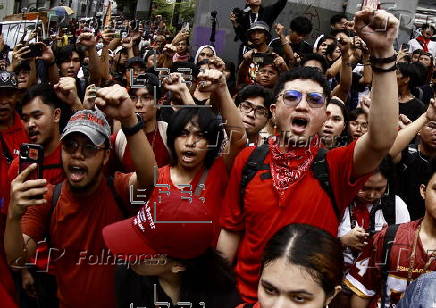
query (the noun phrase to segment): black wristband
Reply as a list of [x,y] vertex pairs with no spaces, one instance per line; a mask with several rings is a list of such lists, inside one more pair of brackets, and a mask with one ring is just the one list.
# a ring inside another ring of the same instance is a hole
[[382,64],[394,62],[397,60],[397,54],[394,54],[393,56],[386,58],[376,58],[372,56],[370,56],[370,62],[373,64]]
[[127,128],[123,126],[122,125],[122,130],[125,136],[128,137],[132,136],[139,132],[144,126],[144,122],[141,116],[137,114],[138,122],[133,127]]
[[393,66],[386,69],[385,69],[371,65],[373,72],[382,73],[396,71],[397,69],[397,62],[396,64],[395,62]]

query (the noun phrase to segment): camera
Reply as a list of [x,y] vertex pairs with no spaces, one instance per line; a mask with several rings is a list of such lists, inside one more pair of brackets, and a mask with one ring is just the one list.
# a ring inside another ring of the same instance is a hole
[[241,9],[239,8],[233,8],[232,12],[236,17],[239,24],[240,22],[246,13]]

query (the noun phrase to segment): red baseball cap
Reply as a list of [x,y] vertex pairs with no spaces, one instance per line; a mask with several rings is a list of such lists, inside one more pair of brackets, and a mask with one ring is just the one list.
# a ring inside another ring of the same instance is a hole
[[136,260],[154,255],[164,255],[178,259],[192,259],[202,254],[211,246],[214,239],[214,228],[211,214],[204,202],[193,196],[190,202],[178,192],[173,191],[167,196],[159,196],[159,202],[150,200],[134,217],[106,226],[102,231],[106,245],[115,256],[123,259]]

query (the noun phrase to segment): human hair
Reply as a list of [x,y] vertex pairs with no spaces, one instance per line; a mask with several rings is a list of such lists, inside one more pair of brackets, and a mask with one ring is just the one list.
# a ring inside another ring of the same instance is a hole
[[179,137],[187,124],[195,120],[198,125],[198,127],[204,134],[208,144],[208,148],[204,163],[205,167],[209,169],[220,152],[223,139],[223,134],[222,123],[212,111],[208,108],[194,107],[182,108],[173,114],[168,124],[167,133],[167,143],[171,153],[172,160],[171,165],[176,165],[178,159],[175,148],[175,139]]
[[328,70],[329,66],[329,65],[326,59],[321,55],[313,53],[309,54],[305,54],[302,60],[301,61],[301,66],[304,66],[306,62],[311,61],[316,61],[320,63],[321,64],[323,73],[324,73]]
[[345,18],[346,20],[347,18],[348,17],[344,14],[337,14],[333,15],[330,19],[330,25],[332,26],[337,23],[341,21],[341,20]]
[[312,80],[318,83],[323,89],[323,93],[328,101],[331,95],[331,91],[330,86],[326,78],[318,69],[311,67],[298,67],[282,74],[273,90],[273,96],[275,102],[277,100],[278,96],[283,89],[286,82],[298,79],[305,79]]
[[247,98],[254,97],[262,97],[264,100],[264,107],[268,110],[268,114],[270,118],[271,117],[270,106],[272,102],[272,96],[271,91],[261,86],[257,85],[248,85],[238,91],[238,94],[235,99],[235,103],[238,107],[239,106],[241,102],[245,101]]
[[79,49],[78,49],[76,44],[71,44],[73,45],[70,45],[58,48],[55,50],[55,54],[56,64],[59,65],[65,62],[68,62],[72,56],[73,52],[79,53],[78,54],[82,63],[84,57],[84,53]]
[[358,116],[363,115],[367,118],[367,114],[366,113],[362,108],[358,107],[359,108],[355,108],[355,109],[348,112],[348,121],[356,121],[358,117]]
[[[184,266],[185,270],[180,273],[180,292],[183,300],[193,303],[195,308],[201,302],[207,302],[207,300],[220,294],[226,295],[234,293],[236,286],[234,275],[228,262],[213,248],[208,248],[204,253],[197,257],[187,260],[175,259],[168,256],[167,261],[174,261]],[[117,266],[115,284],[118,307],[127,307],[133,303],[134,306],[154,307],[156,301],[151,294],[154,290],[155,284],[159,284],[157,276],[150,277],[139,275],[125,265]]]
[[317,47],[316,45],[316,50],[318,51],[320,47],[325,41],[329,39],[333,40],[334,44],[336,44],[336,38],[333,36],[329,35],[325,35],[321,37],[319,41]]
[[435,28],[430,24],[426,23],[421,26],[421,30],[423,31],[427,29],[431,29],[434,33],[435,32]]
[[383,159],[379,165],[374,172],[375,173],[380,172],[383,177],[388,180],[388,182],[392,181],[395,177],[396,174],[395,165],[390,155],[386,155]]
[[22,98],[18,108],[18,111],[21,115],[22,111],[22,107],[30,103],[35,97],[40,97],[42,103],[50,106],[54,109],[60,108],[61,112],[61,116],[59,124],[61,132],[68,122],[72,113],[68,106],[60,101],[52,87],[47,83],[42,83],[33,86],[27,89]]
[[344,122],[347,124],[349,120],[348,113],[348,111],[345,104],[340,100],[336,98],[331,98],[329,102],[328,101],[327,106],[333,104],[333,105],[337,105],[340,109],[343,117],[344,118]]
[[350,36],[350,32],[346,29],[332,29],[330,33],[331,36],[336,37],[336,35],[340,34],[341,33],[346,34],[344,35]]
[[297,17],[290,21],[290,29],[301,35],[307,35],[311,33],[313,28],[312,22],[306,17],[304,16],[297,16]]
[[[142,87],[147,89],[150,95],[154,96],[155,95],[157,101],[161,98],[162,93],[161,88],[159,85],[159,79],[154,74],[150,73],[146,73],[138,76],[137,80],[146,80],[146,81],[145,85],[141,86]],[[139,88],[135,88],[131,87],[128,94],[135,95],[138,89]]]
[[334,294],[336,286],[340,286],[343,276],[343,261],[342,248],[338,239],[325,231],[307,224],[289,224],[278,231],[268,242],[265,247],[262,263],[263,268],[278,259],[285,258],[288,263],[303,267],[307,272],[323,289],[327,297]]
[[426,69],[423,64],[418,62],[410,63],[405,62],[402,62],[398,63],[398,69],[401,73],[403,77],[409,77],[408,87],[411,92],[413,92],[414,91],[416,87],[423,85],[425,76]]

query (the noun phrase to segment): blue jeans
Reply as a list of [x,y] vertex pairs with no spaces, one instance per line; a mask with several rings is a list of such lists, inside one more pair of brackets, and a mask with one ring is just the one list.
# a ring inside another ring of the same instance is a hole
[[411,283],[406,290],[403,297],[398,304],[396,308],[436,308],[436,272],[432,272],[420,276],[420,277]]

